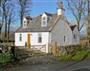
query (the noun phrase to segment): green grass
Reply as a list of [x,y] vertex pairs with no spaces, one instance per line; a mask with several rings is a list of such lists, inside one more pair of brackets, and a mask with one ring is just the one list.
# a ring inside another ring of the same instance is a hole
[[61,55],[60,58],[60,60],[64,61],[68,61],[71,60],[72,56],[72,54],[64,54],[66,55]]
[[82,50],[78,51],[77,51],[75,56],[72,57],[72,60],[78,61],[82,60],[88,55],[88,51]]
[[63,61],[70,61],[74,60],[75,61],[79,61],[85,59],[86,57],[90,58],[90,50],[89,52],[86,50],[79,50],[75,51],[74,55],[73,53],[69,54],[66,54],[62,55],[59,57],[58,58]]
[[90,51],[88,51],[88,58],[90,58]]
[[1,53],[0,56],[0,63],[5,63],[9,62],[11,58],[10,59],[10,54],[6,53]]

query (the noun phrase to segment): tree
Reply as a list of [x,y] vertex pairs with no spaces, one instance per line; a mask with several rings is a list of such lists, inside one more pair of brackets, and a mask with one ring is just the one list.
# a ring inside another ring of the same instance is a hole
[[23,17],[30,13],[31,8],[30,10],[31,4],[31,0],[18,0],[19,7],[20,19],[21,27],[23,22]]
[[12,3],[8,5],[11,5],[7,7],[10,7],[8,8],[8,12],[7,25],[7,39],[9,40],[10,28],[11,23],[15,22],[14,21],[14,10],[13,12],[14,7]]
[[88,19],[87,17],[88,23],[87,32],[87,36],[90,40],[90,0],[87,0],[87,6],[88,10],[87,8],[88,15],[87,13]]
[[84,0],[66,0],[66,1],[68,4],[68,8],[71,12],[75,18],[78,26],[78,29],[79,31],[83,28],[84,24],[81,25],[80,22],[82,18],[85,14],[86,12],[85,13],[86,9],[85,11],[86,7],[86,1]]
[[[6,10],[6,6],[8,2],[8,0],[2,0],[1,6],[2,10],[2,23],[0,27],[1,28],[2,28],[3,24],[5,24],[5,36],[6,38],[6,34],[7,24],[6,19],[7,21],[6,17],[7,19]],[[0,30],[1,33],[1,29]]]
[[[1,9],[2,9],[2,24],[0,26],[2,28],[3,25],[5,25],[5,35],[4,35],[5,38],[7,38],[8,35],[9,29],[10,28],[11,21],[13,18],[10,17],[12,16],[13,13],[13,0],[2,0],[2,3],[1,3]],[[0,30],[2,30],[0,29]],[[1,31],[0,32],[1,32]]]
[[1,32],[4,20],[4,12],[3,14],[4,6],[3,8],[4,4],[4,0],[0,0],[0,19],[1,17],[0,22],[0,34],[1,36]]

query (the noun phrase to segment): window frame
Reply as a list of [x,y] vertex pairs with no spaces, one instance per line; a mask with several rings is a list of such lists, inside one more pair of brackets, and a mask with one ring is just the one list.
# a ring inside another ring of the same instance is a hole
[[46,17],[43,17],[43,20],[46,20]]
[[64,36],[64,43],[66,40],[66,36]]
[[22,34],[20,34],[19,37],[19,41],[22,41]]
[[42,43],[42,34],[40,32],[38,35],[38,43]]
[[76,39],[76,34],[75,35],[74,33],[73,38]]
[[42,20],[41,24],[42,22],[42,27],[46,27],[47,25],[47,18],[46,17],[42,17],[42,18],[41,22]]

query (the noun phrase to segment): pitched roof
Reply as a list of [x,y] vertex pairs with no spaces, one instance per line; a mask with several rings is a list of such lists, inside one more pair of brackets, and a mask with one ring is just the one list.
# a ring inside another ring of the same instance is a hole
[[70,27],[72,31],[74,30],[77,25],[71,25]]
[[33,19],[29,16],[24,17],[28,20],[32,20]]
[[54,24],[58,17],[57,14],[50,14],[45,12],[45,14],[46,14],[51,17],[49,18],[47,27],[41,27],[41,17],[43,16],[40,15],[32,19],[32,22],[29,24],[28,24],[27,28],[20,27],[20,28],[15,31],[18,32],[46,32],[50,31],[50,29]]
[[45,12],[46,15],[48,16],[52,16],[53,14]]
[[[59,19],[67,21],[65,19],[65,17],[61,16],[56,15],[58,14],[52,14],[45,12],[45,14],[49,17],[47,26],[45,27],[41,27],[41,19],[42,15],[40,15],[32,19],[32,22],[29,23],[27,27],[27,28],[20,27],[19,30],[18,28],[16,32],[47,32],[51,31],[56,24]],[[70,27],[72,31],[74,28],[73,26]],[[70,23],[65,22],[68,24]]]

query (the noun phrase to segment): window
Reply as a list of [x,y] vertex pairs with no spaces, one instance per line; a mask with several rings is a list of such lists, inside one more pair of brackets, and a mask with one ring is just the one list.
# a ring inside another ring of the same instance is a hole
[[66,39],[66,36],[64,36],[64,43]]
[[41,25],[42,27],[46,27],[47,25],[47,17],[42,17]]
[[26,21],[23,22],[26,23]]
[[43,16],[43,20],[46,20],[45,16],[44,18]]
[[24,24],[24,28],[26,25],[27,24]]
[[73,38],[74,36],[74,39],[76,39],[76,35],[74,34]]
[[27,23],[29,24],[30,21],[28,19]]
[[43,20],[43,26],[46,26],[46,21]]
[[22,41],[22,34],[20,34],[19,41]]
[[24,28],[28,26],[28,21],[24,21],[23,26]]
[[38,34],[38,43],[41,43],[42,41],[42,35],[40,34]]

